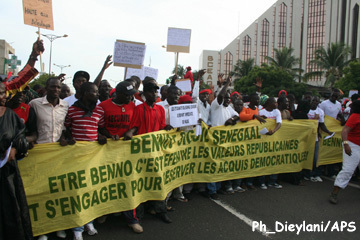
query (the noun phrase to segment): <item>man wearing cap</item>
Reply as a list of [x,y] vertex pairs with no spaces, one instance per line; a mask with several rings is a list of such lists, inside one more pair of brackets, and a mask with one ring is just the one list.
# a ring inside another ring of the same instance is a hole
[[[71,107],[79,98],[80,96],[80,88],[83,83],[88,82],[89,82],[90,78],[90,76],[88,72],[84,71],[78,71],[74,74],[73,81],[73,85],[75,89],[76,93],[64,99]],[[100,72],[94,81],[94,84],[99,88],[101,81],[101,80],[106,69],[112,64],[111,59],[112,55],[108,55],[106,59],[102,68]],[[101,102],[98,100],[97,105]]]
[[[105,127],[100,129],[99,128],[99,132],[104,135],[108,138],[112,138],[114,140],[119,140],[127,130],[129,130],[130,125],[133,114],[134,113],[135,105],[131,100],[136,91],[131,82],[127,81],[123,81],[118,84],[115,89],[116,93],[115,98],[111,98],[100,103],[99,105],[104,111]],[[137,218],[135,209],[131,210],[122,212],[126,219],[128,224],[133,230],[136,233],[143,233],[143,228],[139,223],[139,219]]]
[[[144,103],[137,106],[135,108],[132,120],[130,126],[130,130],[124,133],[124,140],[130,140],[137,131],[137,135],[141,134],[153,132],[158,131],[163,129],[168,130],[172,128],[170,125],[166,125],[165,120],[165,112],[163,107],[155,104],[157,97],[157,91],[159,88],[154,81],[148,81],[143,84],[143,94],[146,100]],[[166,223],[172,223],[171,219],[167,216],[167,210],[165,201],[149,201],[150,208],[154,212]]]

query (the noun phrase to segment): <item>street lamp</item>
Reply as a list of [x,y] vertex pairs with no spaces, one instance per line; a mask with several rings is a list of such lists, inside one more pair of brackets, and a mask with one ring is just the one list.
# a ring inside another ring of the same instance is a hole
[[[40,34],[43,36],[47,38],[51,42],[50,49],[50,54],[49,69],[49,76],[51,73],[51,67],[52,51],[52,42],[56,39],[64,37],[68,37],[68,35],[66,34],[62,35],[64,36],[59,36],[52,34]],[[36,33],[38,33],[37,31]]]
[[70,65],[58,65],[54,63],[53,65],[59,67],[61,70],[61,74],[63,69],[63,68],[70,67],[72,66]]

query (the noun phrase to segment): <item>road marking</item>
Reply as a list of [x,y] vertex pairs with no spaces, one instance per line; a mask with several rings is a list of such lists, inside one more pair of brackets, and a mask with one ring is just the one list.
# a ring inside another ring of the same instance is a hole
[[[349,182],[347,186],[350,186],[355,188],[360,189],[360,186],[356,184],[352,183]],[[323,178],[330,181],[334,182],[335,180],[335,179],[323,176],[321,177]]]
[[[244,222],[252,228],[253,220],[242,214],[235,209],[229,205],[219,200],[211,200],[235,216],[239,219]],[[263,235],[271,239],[270,235],[277,233],[270,230],[271,229],[266,229],[266,231],[263,230],[258,227],[259,228],[254,228]]]

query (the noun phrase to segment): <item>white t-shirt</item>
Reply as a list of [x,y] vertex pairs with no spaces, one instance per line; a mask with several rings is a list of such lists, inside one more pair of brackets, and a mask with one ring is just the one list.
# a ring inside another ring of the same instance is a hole
[[324,123],[324,115],[325,115],[323,110],[318,107],[314,110],[312,110],[310,109],[307,115],[309,119],[315,119],[315,115],[318,114],[319,116],[318,122],[320,123]]
[[340,102],[336,101],[335,105],[334,102],[333,104],[330,100],[326,100],[319,104],[319,108],[320,108],[324,111],[325,115],[327,115],[331,117],[336,119],[338,114],[341,113],[341,109],[342,110]]
[[213,126],[217,126],[224,125],[227,120],[234,116],[238,116],[239,114],[232,108],[230,106],[224,107],[222,103],[220,106],[216,98],[215,98],[212,103],[210,109],[210,117],[212,125]]
[[264,108],[263,109],[259,111],[259,115],[262,116],[264,116],[269,119],[275,119],[276,121],[276,123],[282,123],[282,120],[280,111],[277,109],[275,109],[270,112],[268,111]]
[[199,100],[198,99],[197,104],[199,112],[200,115],[201,113],[201,118],[207,125],[211,125],[210,112],[211,112],[210,109],[210,103],[209,105],[206,101],[206,107],[205,107],[203,102]]
[[[309,119],[315,119],[316,114],[318,114],[319,115],[318,124],[320,123],[324,123],[324,117],[325,115],[323,110],[318,107],[314,110],[312,110],[310,109],[307,115]],[[316,141],[320,140],[318,139],[318,135],[317,133]]]

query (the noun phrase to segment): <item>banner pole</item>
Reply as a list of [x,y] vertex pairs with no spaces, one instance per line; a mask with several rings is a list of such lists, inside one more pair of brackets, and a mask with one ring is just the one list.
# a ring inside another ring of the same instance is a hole
[[[42,52],[40,52],[40,67],[42,73],[43,71],[43,67],[42,56]],[[40,40],[41,39],[40,28],[38,28],[38,40]]]

